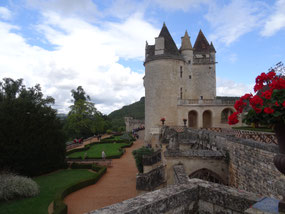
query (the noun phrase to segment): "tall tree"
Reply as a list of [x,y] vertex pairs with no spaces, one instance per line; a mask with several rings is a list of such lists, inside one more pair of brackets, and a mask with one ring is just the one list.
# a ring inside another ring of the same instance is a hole
[[15,80],[6,77],[0,84],[0,166],[0,170],[7,169],[31,176],[51,171],[64,165],[65,159],[65,138],[59,121],[56,117],[56,111],[49,106],[54,103],[54,99],[51,97],[44,97],[39,84],[31,88],[26,88],[23,84],[23,79]]
[[72,94],[74,104],[70,106],[70,112],[68,113],[68,117],[66,123],[65,128],[70,138],[79,137],[87,137],[96,134],[102,133],[106,131],[107,125],[106,121],[103,115],[95,108],[95,104],[91,102],[89,97],[80,85],[76,90],[71,90],[71,96]]

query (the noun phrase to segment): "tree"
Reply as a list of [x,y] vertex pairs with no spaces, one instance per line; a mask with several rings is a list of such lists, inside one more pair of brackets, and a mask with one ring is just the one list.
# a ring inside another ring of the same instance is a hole
[[56,116],[56,110],[52,109],[50,105],[54,103],[54,99],[51,97],[44,98],[39,85],[29,88],[24,87],[22,79],[16,80],[4,77],[3,82],[0,82],[0,158],[0,170],[7,169],[26,175],[33,176],[52,171],[63,166],[65,162],[65,139],[59,119]]
[[70,112],[68,113],[68,117],[66,122],[65,129],[68,134],[69,138],[82,137],[87,137],[92,135],[101,133],[105,132],[108,127],[108,124],[103,114],[96,109],[94,103],[90,102],[90,97],[85,93],[84,89],[79,85],[76,90],[71,90],[71,96],[72,94],[74,104],[70,106]]

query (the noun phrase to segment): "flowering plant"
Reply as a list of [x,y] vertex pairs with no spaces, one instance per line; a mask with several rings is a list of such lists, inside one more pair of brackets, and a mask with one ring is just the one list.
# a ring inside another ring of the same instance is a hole
[[183,121],[186,122],[188,120],[185,118],[183,118]]
[[161,118],[160,121],[163,122],[165,121],[165,118]]
[[266,125],[274,125],[278,123],[285,123],[285,80],[284,76],[280,75],[276,75],[275,69],[271,69],[271,71],[267,73],[263,73],[256,78],[256,83],[254,87],[254,92],[257,94],[253,95],[248,93],[244,95],[238,100],[236,102],[234,106],[237,111],[230,115],[227,122],[231,125],[235,124],[239,122],[238,117],[246,108],[250,110],[248,112],[245,116],[243,122],[250,123],[258,123]]

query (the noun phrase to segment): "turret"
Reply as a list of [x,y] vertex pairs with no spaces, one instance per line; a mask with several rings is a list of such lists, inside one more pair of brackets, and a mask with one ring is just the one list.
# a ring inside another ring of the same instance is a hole
[[216,71],[215,64],[215,54],[216,52],[212,42],[210,45],[209,43],[201,30],[200,30],[194,45],[193,49],[193,56],[192,73],[193,77],[191,95],[191,99],[215,99],[216,95],[216,76],[215,69]]
[[173,125],[177,124],[177,115],[172,112],[177,112],[177,101],[184,93],[185,89],[183,79],[188,77],[184,67],[185,61],[183,57],[180,53],[165,24],[164,23],[161,31],[157,38],[155,38],[155,45],[146,45],[146,56],[144,64],[145,68],[145,76],[144,80],[145,88],[145,139],[147,143],[151,138],[152,134],[159,133],[158,129],[161,125],[161,118],[165,117],[168,125]]
[[185,34],[182,38],[181,36],[181,46],[180,51],[186,62],[186,63],[191,64],[193,57],[193,50],[189,35],[188,34],[187,30],[186,29]]

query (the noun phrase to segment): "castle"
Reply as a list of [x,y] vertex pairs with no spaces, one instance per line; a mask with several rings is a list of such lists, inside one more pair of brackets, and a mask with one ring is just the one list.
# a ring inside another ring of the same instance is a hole
[[181,46],[179,51],[164,23],[160,33],[155,40],[155,45],[149,45],[146,41],[145,54],[145,63],[144,61],[145,71],[144,83],[145,89],[145,141],[149,142],[153,134],[158,134],[161,124],[160,119],[165,117],[167,126],[183,126],[185,121],[188,127],[195,128],[206,128],[217,127],[226,128],[230,126],[227,123],[227,118],[234,110],[233,106],[235,100],[216,96],[216,60],[215,56],[216,52],[213,43],[209,43],[201,30],[198,35],[193,48],[187,30],[181,40]]
[[[261,137],[262,141],[255,139],[244,137],[241,130],[221,129],[221,133],[199,128],[210,128],[215,127],[228,128],[227,118],[234,110],[233,106],[235,101],[232,97],[216,97],[216,70],[215,49],[212,43],[209,44],[201,30],[192,48],[187,30],[182,39],[181,48],[178,50],[165,24],[164,24],[159,35],[155,40],[155,45],[146,44],[145,57],[145,75],[144,79],[145,93],[145,143],[155,143],[155,150],[152,154],[142,156],[143,173],[137,173],[136,180],[137,197],[91,212],[89,214],[110,213],[195,213],[224,213],[239,214],[278,213],[278,209],[283,211],[285,201],[279,201],[285,193],[285,178],[275,167],[272,160],[279,152],[278,146],[273,142],[264,139],[273,137],[272,134],[255,134]],[[141,121],[125,118],[127,129],[140,125]],[[165,118],[165,125],[161,125],[161,118]]]

